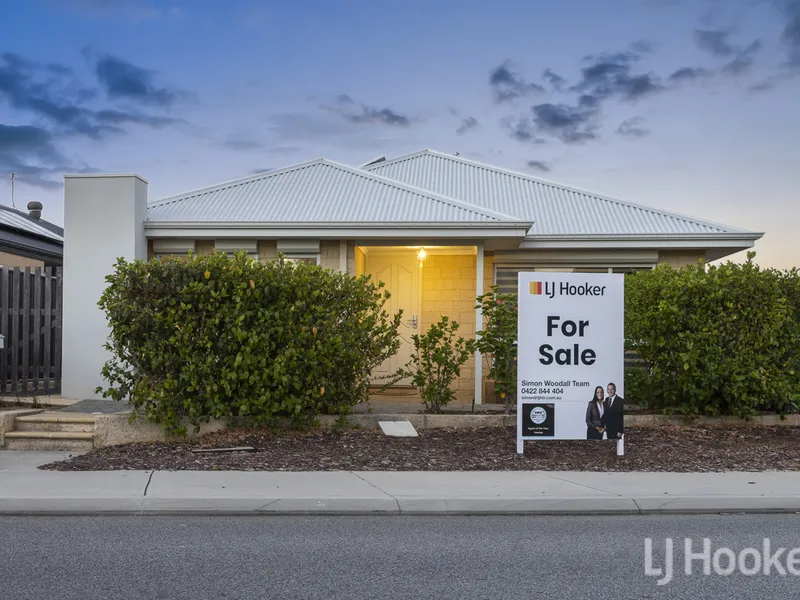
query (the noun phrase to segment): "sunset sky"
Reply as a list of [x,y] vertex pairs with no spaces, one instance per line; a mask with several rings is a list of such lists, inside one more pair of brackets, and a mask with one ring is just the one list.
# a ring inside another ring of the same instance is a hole
[[11,204],[10,173],[17,173],[16,206],[41,199],[46,219],[63,222],[63,172],[137,172],[149,180],[150,200],[321,156],[352,164],[427,148],[454,153],[618,198],[767,233],[756,247],[760,264],[783,268],[800,265],[800,0],[404,0],[257,1],[253,0],[0,0],[0,202]]

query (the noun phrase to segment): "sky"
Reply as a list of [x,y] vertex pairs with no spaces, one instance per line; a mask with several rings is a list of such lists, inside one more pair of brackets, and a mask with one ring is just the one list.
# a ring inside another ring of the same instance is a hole
[[15,206],[39,199],[46,219],[63,223],[63,172],[135,172],[148,179],[150,200],[323,156],[352,165],[430,147],[625,200],[765,233],[756,245],[757,263],[785,269],[800,265],[800,0],[360,0],[0,0],[0,203],[11,204],[10,173],[16,173]]

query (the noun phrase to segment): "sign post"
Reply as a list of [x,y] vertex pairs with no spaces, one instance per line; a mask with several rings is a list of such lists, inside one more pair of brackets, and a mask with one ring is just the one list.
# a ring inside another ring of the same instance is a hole
[[618,455],[623,452],[624,360],[624,274],[598,274],[519,272],[519,311],[518,342],[517,453],[523,453],[525,440],[576,439],[616,439]]

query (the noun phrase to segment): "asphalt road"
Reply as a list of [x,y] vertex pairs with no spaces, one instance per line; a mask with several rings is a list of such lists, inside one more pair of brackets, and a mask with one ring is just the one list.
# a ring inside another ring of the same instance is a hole
[[[800,599],[800,575],[704,575],[698,562],[693,576],[684,575],[684,537],[695,539],[695,550],[702,549],[702,537],[712,538],[712,552],[724,545],[736,551],[752,546],[762,548],[764,536],[771,539],[773,553],[778,546],[800,547],[800,515],[734,516],[527,517],[0,517],[0,599],[147,599],[364,598],[465,599],[469,598],[716,599]],[[664,566],[664,538],[675,539],[674,579],[662,587],[645,574],[644,538],[653,539],[654,567]]]

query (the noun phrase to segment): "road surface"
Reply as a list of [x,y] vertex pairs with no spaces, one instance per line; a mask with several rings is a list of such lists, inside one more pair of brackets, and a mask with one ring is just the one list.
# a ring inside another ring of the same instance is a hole
[[[684,537],[695,539],[695,551],[701,551],[704,536],[712,538],[712,551],[724,545],[736,551],[752,546],[760,549],[768,536],[773,547],[800,547],[800,515],[721,515],[711,516],[549,517],[361,517],[299,517],[277,516],[224,517],[0,517],[0,597],[4,600],[55,598],[64,599],[146,599],[365,598],[463,599],[472,598],[712,599],[800,598],[800,575],[701,575],[702,565],[697,561],[693,576],[684,575]],[[675,548],[673,581],[659,587],[656,577],[646,576],[644,551],[646,538],[651,537],[654,550],[653,568],[664,566],[664,538],[674,538]]]

